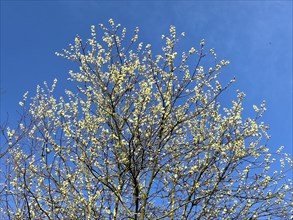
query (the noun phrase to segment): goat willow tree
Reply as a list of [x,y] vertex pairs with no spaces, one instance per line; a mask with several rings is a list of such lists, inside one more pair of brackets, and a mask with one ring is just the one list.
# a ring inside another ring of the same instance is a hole
[[[75,39],[75,43],[58,55],[79,64],[79,71],[70,71],[70,80],[76,83],[76,91],[66,90],[66,97],[54,98],[53,93],[56,80],[50,88],[45,82],[44,87],[38,86],[36,94],[28,105],[26,96],[20,104],[24,109],[24,115],[17,129],[8,129],[7,138],[9,152],[4,173],[8,174],[2,186],[1,207],[4,216],[10,219],[239,219],[275,218],[289,219],[292,206],[290,200],[292,185],[287,181],[286,172],[290,171],[292,164],[289,158],[278,150],[275,154],[280,162],[280,171],[273,171],[271,167],[274,161],[266,146],[266,141],[269,137],[266,132],[268,126],[258,122],[265,109],[263,104],[259,107],[254,106],[255,114],[253,118],[242,119],[244,93],[239,92],[231,108],[221,108],[217,98],[234,80],[223,87],[217,80],[221,69],[230,62],[222,60],[218,62],[214,50],[206,50],[202,39],[198,49],[192,48],[181,56],[174,50],[178,42],[175,27],[171,26],[169,36],[162,36],[166,43],[162,48],[162,55],[154,55],[149,44],[138,43],[138,28],[130,41],[126,44],[126,29],[122,29],[110,19],[108,27],[100,25],[104,33],[101,44],[97,43],[95,27],[91,27],[91,38],[84,43],[78,35]],[[213,59],[212,67],[207,70],[201,65],[204,59]]]

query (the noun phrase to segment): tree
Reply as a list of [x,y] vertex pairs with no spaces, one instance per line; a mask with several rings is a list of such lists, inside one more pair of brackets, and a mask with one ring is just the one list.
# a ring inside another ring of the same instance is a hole
[[[7,139],[6,169],[1,170],[6,177],[1,187],[1,208],[4,218],[15,219],[256,219],[289,219],[293,205],[290,201],[293,186],[287,179],[288,172],[292,171],[292,163],[288,155],[281,153],[281,149],[272,154],[267,147],[268,134],[266,125],[259,121],[265,110],[265,105],[253,106],[256,115],[251,118],[242,119],[244,93],[239,92],[229,109],[220,106],[218,99],[234,80],[223,86],[217,81],[222,69],[230,63],[224,60],[218,61],[214,49],[206,50],[204,39],[200,43],[199,49],[193,48],[179,56],[175,49],[179,41],[175,27],[171,26],[169,36],[161,36],[166,43],[162,48],[162,55],[154,55],[149,44],[138,43],[138,28],[127,45],[126,28],[122,29],[110,19],[108,27],[100,25],[104,33],[101,44],[97,43],[95,26],[91,26],[91,38],[84,43],[78,35],[73,45],[69,45],[69,49],[57,54],[78,64],[79,70],[69,72],[76,89],[66,90],[66,97],[54,98],[54,91],[57,79],[50,88],[45,82],[43,87],[38,86],[36,93],[28,105],[26,93],[20,105],[25,109],[17,129],[7,129],[7,135],[2,135]],[[279,163],[274,165],[276,158],[280,163],[280,171],[274,171]],[[211,63],[211,68],[207,69],[201,65]]]

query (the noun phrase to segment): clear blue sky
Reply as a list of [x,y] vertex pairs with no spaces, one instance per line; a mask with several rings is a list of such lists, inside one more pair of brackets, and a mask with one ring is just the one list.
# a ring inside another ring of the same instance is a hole
[[292,153],[292,1],[238,1],[233,1],[94,1],[1,1],[1,122],[5,118],[8,111],[11,124],[15,123],[17,119],[18,102],[22,99],[22,94],[28,90],[34,92],[37,84],[41,84],[45,80],[52,84],[53,79],[57,77],[59,90],[61,94],[67,85],[68,71],[71,67],[69,62],[54,55],[55,52],[67,47],[69,43],[72,43],[76,34],[84,38],[89,37],[91,24],[107,23],[109,17],[131,30],[136,26],[140,27],[140,39],[157,47],[161,44],[160,34],[166,34],[171,24],[175,25],[180,32],[185,30],[186,36],[182,44],[185,48],[198,45],[201,38],[205,38],[207,47],[215,49],[219,57],[231,60],[231,64],[224,72],[224,82],[236,75],[237,81],[230,89],[224,97],[228,100],[235,98],[236,89],[239,89],[247,94],[244,108],[245,114],[250,115],[253,104],[260,104],[262,100],[266,100],[268,111],[263,119],[270,127],[271,140],[269,146],[274,149],[284,144],[287,152]]

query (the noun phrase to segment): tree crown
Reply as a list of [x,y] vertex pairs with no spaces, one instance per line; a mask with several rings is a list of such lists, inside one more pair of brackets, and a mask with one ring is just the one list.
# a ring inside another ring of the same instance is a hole
[[[272,154],[267,147],[267,126],[259,121],[266,109],[264,103],[259,106],[253,106],[256,114],[251,118],[242,118],[244,93],[238,92],[237,99],[232,101],[232,108],[222,108],[218,99],[234,80],[223,86],[218,80],[222,70],[230,61],[218,60],[214,49],[205,50],[205,40],[201,41],[198,49],[193,48],[179,55],[175,48],[179,42],[175,27],[171,25],[169,36],[161,36],[165,43],[162,49],[162,54],[154,55],[150,44],[145,45],[138,41],[138,27],[127,45],[126,29],[116,25],[111,18],[108,26],[100,25],[103,32],[102,43],[98,43],[95,26],[91,26],[91,37],[84,42],[78,35],[68,49],[56,54],[78,64],[79,70],[69,72],[71,81],[76,85],[77,91],[66,90],[66,97],[54,98],[54,91],[57,79],[50,88],[45,82],[44,87],[37,86],[36,94],[28,105],[26,93],[20,105],[24,107],[24,114],[17,129],[8,129],[5,136],[8,144],[7,169],[2,171],[7,175],[1,195],[1,211],[11,218],[82,219],[206,219],[214,218],[225,219],[285,218],[289,217],[293,204],[289,201],[293,183],[286,181],[287,174],[292,168],[292,162],[287,154],[282,154],[280,149]],[[275,158],[280,159],[280,171],[272,171]],[[202,64],[211,57],[214,65],[206,69]]]

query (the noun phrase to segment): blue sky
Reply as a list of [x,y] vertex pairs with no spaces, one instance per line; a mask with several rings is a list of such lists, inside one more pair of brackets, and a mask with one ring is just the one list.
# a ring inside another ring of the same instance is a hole
[[262,100],[266,100],[268,110],[263,119],[270,127],[271,140],[268,145],[275,150],[284,144],[287,152],[293,154],[292,139],[292,1],[238,1],[233,1],[71,1],[1,1],[1,121],[3,122],[9,112],[9,120],[11,124],[16,123],[17,117],[18,103],[22,98],[23,93],[28,90],[33,94],[37,85],[46,80],[51,84],[54,78],[58,79],[58,92],[62,92],[68,85],[67,78],[71,63],[54,55],[55,52],[67,47],[69,43],[73,42],[75,35],[79,34],[82,38],[90,37],[90,28],[91,24],[107,23],[108,19],[112,18],[130,31],[139,25],[141,40],[152,44],[154,48],[159,48],[162,43],[160,36],[167,33],[170,25],[175,25],[179,32],[184,31],[186,36],[182,43],[182,47],[198,46],[201,39],[205,37],[207,48],[215,48],[219,58],[229,59],[231,63],[224,71],[223,83],[236,76],[237,81],[226,94],[224,101],[226,103],[236,96],[236,88],[247,94],[244,104],[245,115],[252,113],[252,104],[260,104]]

